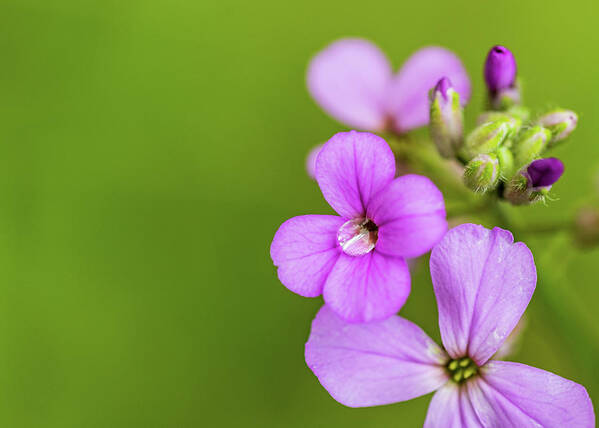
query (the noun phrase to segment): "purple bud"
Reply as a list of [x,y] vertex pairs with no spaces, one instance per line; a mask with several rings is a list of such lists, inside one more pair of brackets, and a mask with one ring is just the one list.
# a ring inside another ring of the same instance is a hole
[[558,158],[546,158],[544,159],[539,159],[534,161],[528,166],[527,171],[531,181],[530,184],[533,188],[548,187],[558,181],[564,171],[564,164]]
[[448,77],[444,77],[440,79],[436,85],[433,90],[433,94],[434,94],[438,92],[442,95],[444,100],[447,101],[449,98],[448,90],[452,89],[452,84]]
[[485,81],[490,91],[495,92],[512,87],[514,85],[517,68],[515,59],[510,50],[503,46],[497,45],[490,50],[485,63],[484,72]]
[[447,77],[443,77],[437,83],[433,89],[429,92],[430,102],[430,116],[429,127],[431,136],[441,155],[447,158],[453,158],[463,143],[463,110],[459,101],[460,95],[453,88],[451,82]]

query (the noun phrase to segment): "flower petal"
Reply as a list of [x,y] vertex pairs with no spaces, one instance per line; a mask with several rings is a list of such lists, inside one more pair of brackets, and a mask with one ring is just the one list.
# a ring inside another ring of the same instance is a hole
[[439,324],[443,343],[451,357],[456,358],[468,355],[481,367],[497,350],[519,321],[533,294],[536,282],[536,271],[532,254],[524,243],[513,243],[513,238],[510,232],[497,228],[490,230],[478,225],[464,224],[449,231],[438,245],[432,251],[430,263],[432,280],[439,310]]
[[376,249],[385,254],[412,258],[420,256],[430,250],[443,236],[447,229],[446,213],[442,194],[432,181],[426,177],[418,175],[405,175],[395,179],[387,188],[376,196],[368,206],[368,218],[372,219],[379,229]]
[[317,158],[324,144],[318,144],[311,149],[308,154],[306,158],[306,172],[310,178],[315,179],[316,163]]
[[476,414],[465,391],[453,382],[449,382],[437,391],[430,402],[423,428],[461,428],[465,427],[469,428],[482,427],[479,422]]
[[281,282],[290,290],[305,297],[315,297],[321,295],[323,286],[340,253],[339,247],[337,243],[337,231],[344,221],[341,217],[325,215],[306,215],[292,218],[283,223],[276,233],[272,242],[270,251],[272,260],[278,268],[278,276]]
[[310,336],[305,349],[306,362],[326,390],[339,402],[349,407],[361,407],[387,404],[411,399],[429,393],[447,382],[447,375],[443,366],[447,359],[446,353],[416,325],[398,316],[392,316],[384,321],[364,324],[349,324],[336,315],[328,306],[323,306],[313,321]]
[[527,322],[526,315],[523,315],[520,320],[516,326],[501,345],[495,354],[493,355],[492,359],[496,360],[500,360],[505,359],[515,353],[518,349],[520,345],[522,338],[523,332],[525,329]]
[[473,406],[483,426],[520,427],[594,427],[595,419],[593,407],[587,391],[583,386],[549,372],[522,364],[500,361],[491,361],[483,369],[483,377],[476,380],[479,388],[469,387],[468,392]]
[[429,123],[429,106],[428,91],[443,77],[447,77],[452,83],[454,88],[460,95],[461,102],[464,106],[470,97],[471,89],[469,77],[459,58],[449,50],[433,46],[420,49],[407,60],[392,81],[387,97],[387,110],[393,119],[395,130],[402,133]]
[[384,319],[396,313],[406,301],[410,291],[410,273],[406,262],[403,258],[386,256],[374,250],[367,254],[358,257],[341,254],[330,274],[324,286],[323,296],[326,303],[340,316],[348,322],[366,322]]
[[395,172],[395,160],[392,152],[385,140],[373,134],[351,131],[336,134],[323,146],[317,158],[316,165],[316,178],[324,197],[337,213],[348,219],[357,218],[365,215],[366,209],[372,197],[388,185],[393,179]]
[[309,91],[312,96],[323,109],[336,119],[352,127],[365,130],[380,131],[385,127],[384,93],[392,77],[392,69],[385,55],[371,42],[361,39],[342,39],[331,44],[313,58],[308,68],[307,83]]

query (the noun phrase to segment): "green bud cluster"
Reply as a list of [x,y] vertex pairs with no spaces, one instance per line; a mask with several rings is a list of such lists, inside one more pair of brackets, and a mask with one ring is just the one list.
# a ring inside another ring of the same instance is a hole
[[457,92],[450,90],[444,98],[439,95],[439,91],[431,93],[430,128],[432,138],[442,156],[459,160],[464,166],[464,184],[473,191],[479,193],[497,192],[498,197],[506,199],[514,204],[526,204],[546,199],[547,189],[531,190],[526,176],[523,172],[534,160],[542,158],[548,150],[565,140],[577,126],[578,117],[574,112],[562,109],[554,109],[531,120],[530,110],[521,104],[521,84],[517,84],[503,91],[495,93],[493,102],[488,103],[492,109],[481,114],[478,118],[476,127],[464,136],[463,129],[463,115]]
[[480,125],[471,132],[466,139],[463,147],[460,153],[461,158],[468,161],[479,155],[493,153],[513,136],[517,132],[521,125],[521,121],[515,117],[505,116],[484,123]]
[[464,182],[471,190],[481,193],[488,193],[499,189],[499,195],[514,204],[527,204],[546,199],[548,190],[530,191],[526,177],[520,173],[533,161],[542,157],[546,151],[565,139],[575,128],[577,121],[576,113],[565,110],[555,110],[541,116],[533,122],[529,120],[529,111],[523,106],[515,105],[504,111],[491,111],[483,113],[479,118],[477,127],[467,136],[459,153],[460,159],[464,164]]

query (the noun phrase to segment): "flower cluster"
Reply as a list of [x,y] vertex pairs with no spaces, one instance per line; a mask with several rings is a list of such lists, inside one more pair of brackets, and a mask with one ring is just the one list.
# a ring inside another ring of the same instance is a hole
[[[310,153],[306,167],[336,215],[303,215],[286,220],[277,230],[269,250],[280,280],[290,291],[305,297],[323,296],[324,304],[314,319],[305,351],[306,363],[333,398],[350,407],[374,406],[408,400],[434,391],[424,427],[594,427],[594,408],[583,386],[548,372],[521,364],[501,361],[514,339],[520,321],[536,287],[536,266],[527,245],[515,242],[510,231],[465,223],[448,231],[444,195],[428,177],[414,174],[397,175],[395,154],[384,139],[369,132],[340,132]],[[543,152],[565,138],[576,125],[576,114],[556,109],[523,126],[529,117],[522,105],[514,57],[504,46],[492,47],[484,69],[491,111],[482,114],[479,126],[464,139],[463,104],[470,95],[470,82],[458,57],[443,48],[429,47],[416,52],[394,77],[386,57],[373,44],[357,38],[335,42],[314,58],[307,73],[310,93],[331,115],[353,127],[396,136],[428,123],[431,136],[441,156],[462,161],[464,183],[477,192],[494,193],[517,205],[546,199],[549,188],[563,174],[563,164],[556,158],[541,158]],[[396,314],[407,300],[411,285],[407,260],[431,252],[430,271],[438,308],[442,347],[429,338],[418,326]]]
[[545,200],[551,187],[562,175],[564,168],[562,161],[555,158],[542,159],[545,152],[563,141],[575,129],[578,119],[576,114],[570,110],[554,109],[530,121],[530,111],[521,104],[521,92],[516,76],[516,62],[512,53],[504,46],[494,46],[489,53],[483,70],[487,86],[489,110],[479,115],[477,127],[465,136],[463,130],[463,116],[459,88],[453,86],[449,77],[442,77],[430,92],[430,134],[442,157],[458,159],[464,166],[464,182],[473,191],[483,193],[496,192],[499,197],[517,205]]

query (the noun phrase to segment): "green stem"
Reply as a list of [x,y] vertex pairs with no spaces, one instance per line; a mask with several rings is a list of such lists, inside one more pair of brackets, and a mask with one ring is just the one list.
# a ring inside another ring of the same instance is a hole
[[493,200],[490,198],[485,198],[475,203],[470,203],[450,204],[446,204],[447,214],[448,218],[461,217],[471,215],[478,215],[490,211],[493,207]]
[[415,169],[415,171],[428,176],[438,185],[445,194],[455,195],[467,202],[474,202],[477,198],[471,191],[464,186],[459,170],[451,165],[449,161],[442,159],[438,154],[435,148],[428,139],[415,138],[408,136],[396,137],[398,136],[392,136],[387,139],[398,161],[403,162]]

